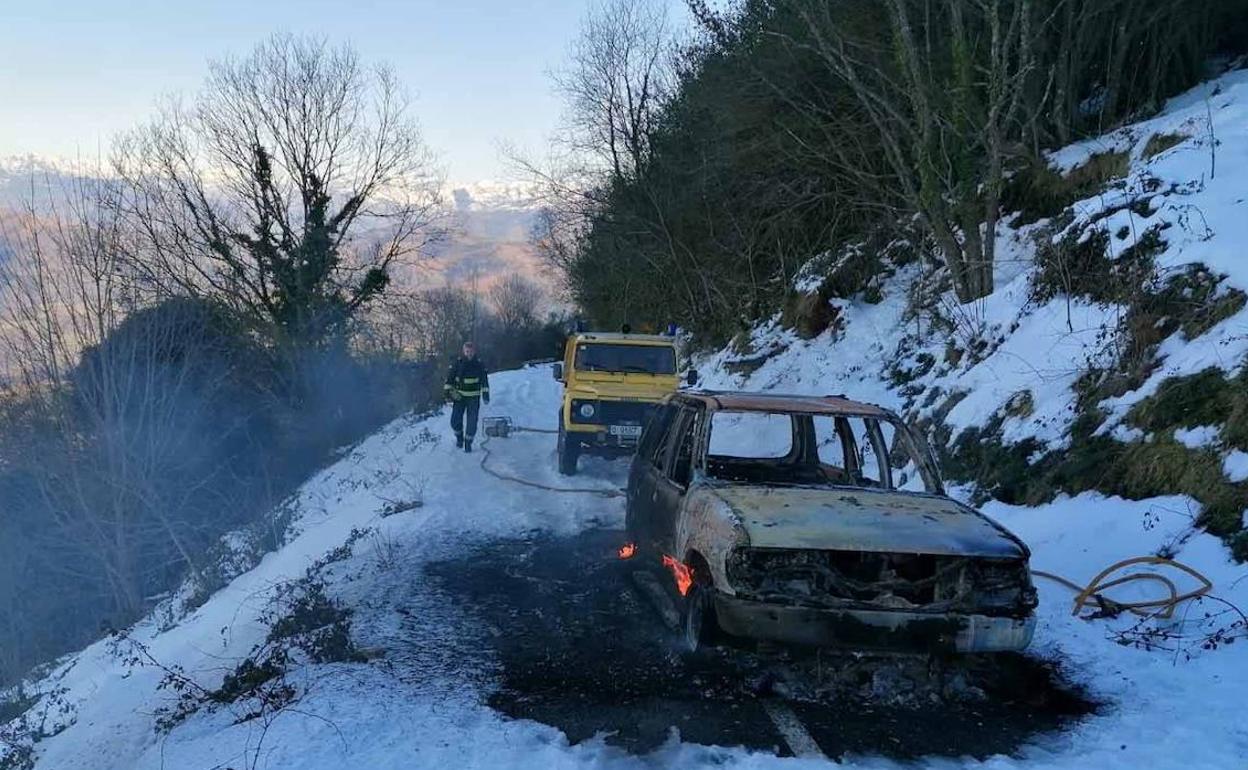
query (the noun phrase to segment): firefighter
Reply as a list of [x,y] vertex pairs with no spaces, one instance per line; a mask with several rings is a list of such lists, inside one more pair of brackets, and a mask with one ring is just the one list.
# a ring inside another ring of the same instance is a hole
[[488,405],[490,398],[488,377],[485,367],[477,357],[475,345],[472,341],[466,341],[462,348],[462,355],[451,366],[445,386],[445,396],[452,404],[451,423],[456,439],[456,446],[467,452],[472,452],[472,443],[476,433],[480,403],[483,399]]

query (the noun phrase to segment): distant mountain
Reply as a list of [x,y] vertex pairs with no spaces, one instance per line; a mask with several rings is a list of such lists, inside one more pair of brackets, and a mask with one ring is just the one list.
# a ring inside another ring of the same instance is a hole
[[[446,195],[450,218],[450,235],[428,251],[428,270],[421,271],[423,282],[466,284],[476,275],[479,286],[486,287],[499,277],[513,273],[521,273],[549,287],[548,272],[530,244],[530,235],[535,222],[539,204],[531,191],[523,185],[496,181],[484,181],[452,188]],[[27,155],[0,158],[0,213],[25,207],[32,199],[38,209],[47,208],[57,195],[75,182],[90,178],[81,165],[57,159]]]
[[23,207],[32,201],[37,207],[47,206],[54,196],[75,181],[85,178],[83,164],[76,164],[61,160],[33,155],[0,157],[0,210]]
[[487,285],[496,278],[511,273],[519,273],[549,287],[548,272],[529,241],[540,205],[531,190],[520,184],[485,181],[452,189],[448,197],[452,207],[452,232],[446,241],[436,246],[432,253],[435,270],[450,283],[467,283],[476,272],[479,284]]

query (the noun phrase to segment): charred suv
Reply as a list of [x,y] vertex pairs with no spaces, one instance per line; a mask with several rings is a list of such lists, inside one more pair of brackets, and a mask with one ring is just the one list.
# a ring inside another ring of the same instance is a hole
[[694,650],[723,634],[788,643],[855,648],[985,652],[1022,650],[1032,639],[1037,598],[1029,573],[1029,551],[1021,540],[993,520],[945,495],[930,449],[899,418],[882,408],[841,398],[714,393],[676,393],[659,407],[644,433],[630,471],[626,525],[638,554],[667,569],[683,605],[684,640]]

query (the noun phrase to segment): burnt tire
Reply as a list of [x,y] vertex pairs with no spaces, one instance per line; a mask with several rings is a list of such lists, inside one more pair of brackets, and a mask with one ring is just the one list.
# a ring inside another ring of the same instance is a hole
[[689,652],[697,652],[718,645],[723,637],[715,614],[713,591],[705,585],[695,583],[686,595],[681,616],[681,636],[682,646]]
[[558,466],[559,474],[567,476],[576,475],[580,451],[579,442],[569,439],[566,432],[561,425],[558,436],[557,446]]

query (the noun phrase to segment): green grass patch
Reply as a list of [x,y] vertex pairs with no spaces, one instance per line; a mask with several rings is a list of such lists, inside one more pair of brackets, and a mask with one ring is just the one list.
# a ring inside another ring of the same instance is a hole
[[999,430],[972,430],[963,432],[944,460],[945,471],[952,480],[976,483],[976,503],[993,498],[1009,504],[1033,506],[1049,502],[1059,493],[1075,495],[1089,491],[1136,500],[1179,494],[1188,495],[1203,505],[1197,522],[1212,533],[1226,538],[1229,545],[1242,540],[1242,515],[1248,508],[1248,485],[1230,483],[1223,474],[1220,453],[1210,450],[1192,450],[1170,438],[1126,444],[1102,436],[1075,441],[1069,449],[1046,454],[1038,461],[1031,460],[1043,447],[1031,439],[1011,446],[1001,443]]
[[1151,136],[1145,146],[1142,153],[1143,159],[1148,160],[1180,144],[1188,139],[1186,135],[1175,133],[1159,133]]
[[0,697],[0,725],[8,723],[24,714],[35,705],[37,699],[27,694],[23,687],[19,686]]
[[1017,224],[1022,225],[1057,216],[1076,202],[1097,194],[1111,181],[1125,177],[1129,170],[1129,155],[1125,152],[1107,152],[1093,155],[1083,164],[1063,176],[1041,159],[1034,160],[1014,173],[1005,186],[1002,197],[1002,211],[1019,213]]
[[1042,239],[1037,252],[1037,267],[1032,283],[1033,298],[1042,303],[1058,296],[1084,297],[1096,302],[1128,304],[1141,293],[1146,282],[1154,273],[1154,259],[1166,246],[1158,226],[1145,232],[1133,246],[1125,250],[1116,258],[1111,258],[1109,248],[1111,235],[1103,229],[1069,233],[1056,243]]
[[1157,393],[1135,405],[1127,415],[1127,422],[1149,432],[1164,432],[1179,428],[1191,428],[1207,425],[1222,425],[1221,436],[1226,445],[1248,452],[1248,368],[1237,377],[1231,377],[1216,367],[1210,367],[1194,375],[1166,379],[1158,388]]
[[1248,296],[1238,288],[1222,288],[1226,276],[1213,273],[1201,263],[1186,265],[1183,270],[1167,276],[1158,288],[1146,288],[1140,292],[1132,303],[1131,312],[1136,318],[1133,322],[1140,335],[1151,337],[1154,342],[1158,342],[1180,330],[1186,339],[1191,340],[1203,335],[1218,324],[1242,311],[1248,302]]
[[1007,402],[1004,408],[1005,414],[1012,417],[1023,419],[1030,417],[1034,412],[1034,396],[1030,390],[1022,390],[1013,394]]
[[1221,451],[1208,448],[1192,449],[1174,440],[1173,430],[1214,424],[1223,426],[1223,440],[1248,452],[1248,377],[1229,378],[1215,368],[1195,375],[1166,381],[1155,396],[1138,403],[1127,416],[1128,423],[1152,434],[1151,440],[1123,443],[1109,437],[1093,435],[1103,416],[1092,406],[1082,405],[1067,449],[1046,452],[1034,439],[1007,446],[1002,439],[1002,424],[1014,408],[1004,409],[983,428],[964,431],[952,444],[938,441],[946,474],[951,479],[976,485],[975,503],[996,499],[1009,504],[1033,506],[1049,502],[1059,493],[1075,495],[1089,491],[1136,500],[1175,494],[1187,495],[1202,504],[1197,523],[1225,539],[1238,560],[1248,560],[1248,535],[1241,520],[1248,509],[1248,484],[1230,482],[1223,472]]
[[1248,562],[1248,530],[1240,532],[1229,538],[1228,543],[1231,549],[1233,557],[1239,562]]

